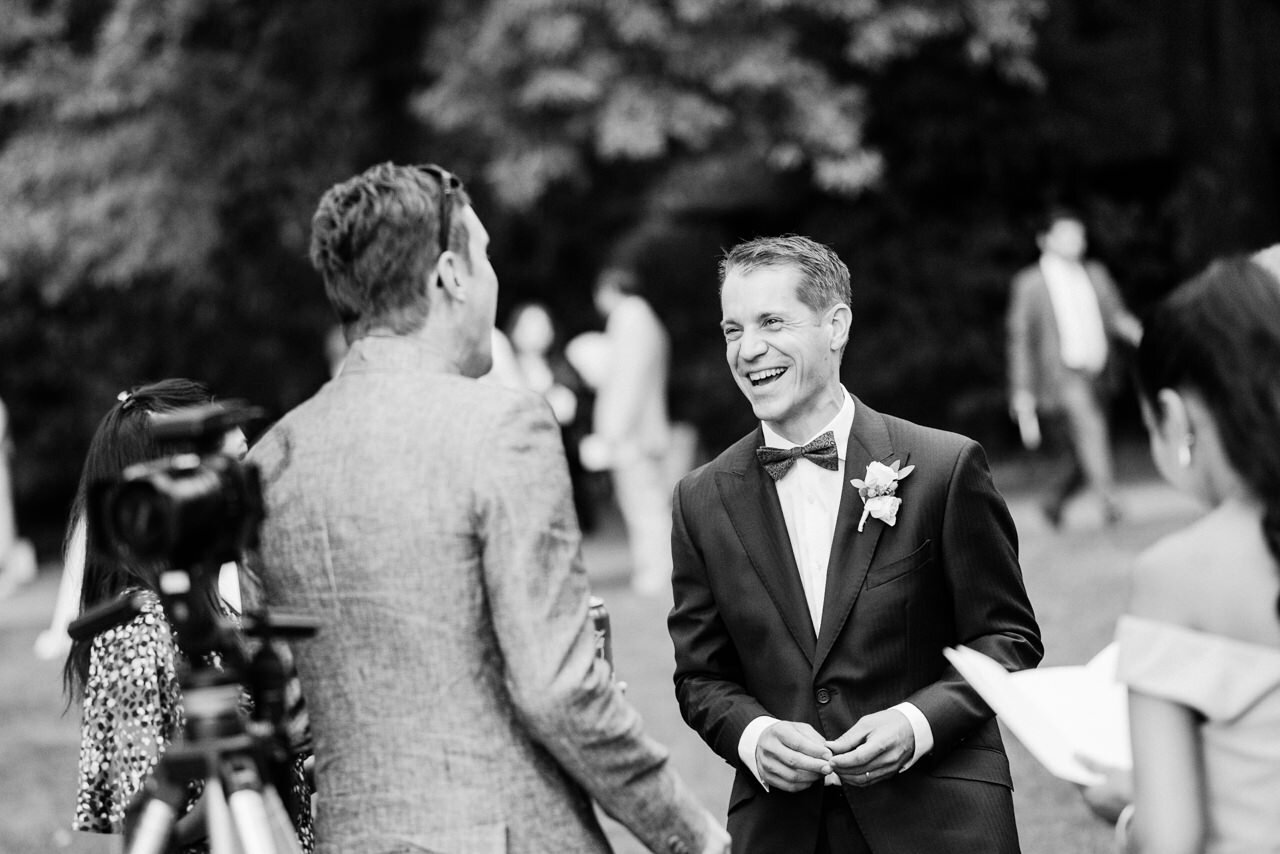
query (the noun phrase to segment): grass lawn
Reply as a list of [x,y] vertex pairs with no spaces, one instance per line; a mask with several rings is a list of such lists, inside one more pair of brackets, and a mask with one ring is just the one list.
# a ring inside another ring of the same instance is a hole
[[[1195,510],[1154,481],[1137,453],[1127,465],[1122,459],[1123,497],[1129,513],[1124,524],[1100,531],[1085,506],[1071,507],[1063,532],[1048,529],[1025,490],[1044,474],[1034,462],[996,470],[997,484],[1006,489],[1019,530],[1025,579],[1043,631],[1047,665],[1083,663],[1107,643],[1122,605],[1127,567],[1133,556],[1156,538],[1185,522]],[[31,653],[32,643],[51,612],[57,567],[0,604],[0,805],[0,854],[40,854],[53,851],[115,852],[111,838],[69,831],[75,782],[78,733],[78,710],[62,715],[59,662],[40,662]],[[585,553],[597,593],[606,599],[613,619],[616,665],[652,734],[671,748],[673,763],[714,814],[724,816],[732,773],[680,720],[671,688],[672,652],[665,628],[666,602],[635,597],[626,586],[626,557],[615,520],[606,520],[600,531],[586,542]],[[1015,797],[1023,849],[1028,854],[1111,854],[1111,830],[1089,815],[1073,786],[1049,776],[1011,736],[1006,736],[1016,788]],[[608,820],[606,826],[619,854],[644,851],[624,829]]]

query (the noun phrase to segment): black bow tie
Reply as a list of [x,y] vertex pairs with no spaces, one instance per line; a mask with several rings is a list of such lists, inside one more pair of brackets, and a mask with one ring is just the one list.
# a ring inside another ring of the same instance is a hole
[[757,448],[756,453],[757,458],[771,477],[776,481],[787,473],[798,458],[803,457],[828,470],[838,470],[839,460],[837,447],[833,431],[827,431],[806,445],[783,449],[766,446]]

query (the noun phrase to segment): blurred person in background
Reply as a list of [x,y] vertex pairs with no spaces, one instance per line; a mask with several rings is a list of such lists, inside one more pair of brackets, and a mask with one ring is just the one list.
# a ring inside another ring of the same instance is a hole
[[13,445],[9,431],[7,410],[0,400],[0,599],[4,599],[22,586],[35,578],[37,568],[36,555],[33,545],[27,540],[18,536],[13,501],[11,469],[10,464],[13,453]]
[[[128,834],[138,816],[131,811],[169,744],[183,737],[184,703],[178,676],[182,661],[194,666],[218,666],[217,654],[194,661],[168,619],[160,598],[159,577],[165,566],[163,561],[138,561],[117,555],[95,526],[85,524],[89,489],[96,483],[118,479],[127,466],[159,459],[186,450],[181,443],[160,442],[150,432],[152,415],[212,402],[211,392],[201,383],[175,378],[139,386],[122,393],[100,422],[87,453],[68,528],[69,550],[83,549],[71,559],[79,566],[80,613],[129,593],[144,593],[142,611],[126,623],[103,630],[91,639],[71,641],[63,675],[68,699],[81,698],[82,718],[78,786],[73,826],[80,831]],[[310,788],[304,769],[308,738],[300,688],[295,677],[288,685],[291,747],[295,750],[289,791],[279,793],[289,808],[303,851],[312,850]],[[233,563],[222,574],[191,573],[193,606],[232,619],[239,613],[239,590]],[[187,782],[188,794],[172,832],[171,845],[184,852],[209,851],[202,779]],[[246,452],[245,435],[237,428],[228,433],[222,451],[240,457]],[[241,701],[247,713],[249,701],[246,693]]]
[[1065,470],[1041,505],[1046,518],[1055,528],[1061,525],[1067,502],[1084,487],[1098,503],[1105,525],[1117,521],[1121,512],[1116,497],[1108,411],[1121,375],[1116,344],[1136,346],[1141,336],[1141,325],[1125,307],[1107,270],[1098,262],[1086,259],[1086,228],[1078,215],[1066,208],[1055,208],[1049,212],[1037,239],[1041,254],[1038,263],[1022,270],[1014,279],[1007,317],[1007,334],[1010,405],[1024,445],[1031,451],[1041,446],[1042,436],[1066,456]]
[[1149,318],[1138,355],[1139,393],[1155,466],[1170,484],[1208,506],[1208,514],[1145,550],[1135,563],[1127,612],[1117,621],[1118,679],[1128,685],[1133,776],[1107,768],[1108,782],[1084,790],[1085,799],[1100,816],[1117,821],[1123,850],[1156,854],[1280,851],[1280,443],[1280,289],[1274,249],[1253,260],[1243,257],[1223,258],[1164,298]]
[[722,329],[730,370],[761,426],[677,485],[674,514],[674,605],[668,623],[676,654],[675,691],[685,720],[737,772],[729,799],[728,824],[736,852],[756,854],[848,854],[873,851],[1008,854],[1019,851],[1009,766],[993,713],[942,656],[943,648],[961,643],[982,651],[1012,671],[1036,666],[1044,650],[1018,565],[1016,531],[977,442],[876,412],[842,387],[839,367],[853,326],[849,270],[829,247],[795,235],[753,240],[728,250],[721,263]]
[[575,509],[583,533],[593,531],[595,524],[595,495],[588,481],[594,474],[584,470],[579,453],[579,443],[587,431],[590,398],[588,388],[559,347],[559,337],[555,322],[547,307],[541,303],[529,302],[517,306],[510,314],[507,325],[507,336],[513,350],[514,363],[524,386],[540,394],[547,400],[560,427],[573,489]]
[[319,850],[328,854],[376,854],[405,851],[608,852],[591,798],[655,852],[724,852],[728,836],[669,766],[667,750],[649,738],[597,650],[559,426],[545,400],[531,391],[475,381],[490,370],[499,280],[488,259],[488,235],[459,179],[439,167],[383,164],[328,189],[312,219],[311,256],[352,346],[340,375],[272,426],[249,455],[264,471],[267,512],[261,544],[267,602],[313,617],[321,628],[298,652],[316,739]]
[[604,342],[604,365],[600,368],[592,417],[592,434],[583,441],[583,461],[590,469],[610,469],[615,498],[625,526],[631,563],[632,590],[642,595],[655,596],[669,592],[671,568],[670,541],[672,479],[668,460],[672,445],[667,399],[670,346],[668,333],[641,291],[639,276],[629,268],[610,266],[598,275],[593,294],[596,307],[605,320]]

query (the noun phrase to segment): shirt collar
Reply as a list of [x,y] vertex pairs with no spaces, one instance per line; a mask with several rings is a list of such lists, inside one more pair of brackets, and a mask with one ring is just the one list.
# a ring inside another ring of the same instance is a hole
[[1065,273],[1069,275],[1076,275],[1084,270],[1083,260],[1072,261],[1055,254],[1045,252],[1040,257],[1039,264],[1046,277],[1059,276]]
[[[840,461],[844,461],[855,414],[855,406],[852,398],[843,386],[844,402],[841,408],[831,421],[800,445],[804,445],[826,432],[831,431],[834,435]],[[770,428],[767,423],[761,422],[765,446],[783,449],[789,449],[798,445],[786,439]]]

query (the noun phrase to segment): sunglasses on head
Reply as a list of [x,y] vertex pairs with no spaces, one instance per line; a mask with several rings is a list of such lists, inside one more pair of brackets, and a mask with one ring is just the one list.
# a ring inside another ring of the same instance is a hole
[[439,245],[441,254],[449,248],[450,221],[454,198],[463,185],[458,177],[439,166],[434,164],[421,164],[414,167],[420,171],[432,176],[439,183],[441,190],[438,216],[439,222]]

